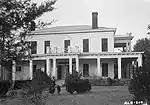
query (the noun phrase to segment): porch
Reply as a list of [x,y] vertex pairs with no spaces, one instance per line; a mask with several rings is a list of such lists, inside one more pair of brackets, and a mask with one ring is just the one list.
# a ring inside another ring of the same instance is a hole
[[[29,73],[24,73],[24,75],[29,75],[24,77],[30,77],[31,80],[33,77],[33,73],[36,69],[40,68],[50,76],[54,76],[58,79],[64,79],[67,72],[68,72],[72,73],[74,69],[75,70],[82,73],[84,77],[85,76],[94,76],[94,75],[102,77],[108,77],[121,79],[122,78],[131,78],[132,76],[132,65],[133,61],[136,62],[138,62],[138,66],[141,66],[142,64],[142,53],[140,52],[116,52],[108,53],[110,52],[104,53],[70,53],[50,54],[37,54],[32,56],[34,57],[30,61],[26,68],[27,70],[23,70]],[[12,78],[15,79],[16,79],[16,74],[18,75],[20,73],[16,73],[16,69],[13,69],[13,73]],[[15,68],[16,65],[14,65],[14,68]]]

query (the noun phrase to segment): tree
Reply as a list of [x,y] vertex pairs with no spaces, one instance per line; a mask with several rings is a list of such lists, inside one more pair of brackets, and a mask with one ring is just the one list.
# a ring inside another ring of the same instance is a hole
[[139,67],[137,67],[133,75],[133,78],[130,83],[129,88],[129,92],[134,95],[136,100],[145,99],[149,99],[150,97],[149,98],[150,92],[150,70],[149,72],[150,64],[150,39],[146,38],[142,38],[144,39],[139,39],[135,45],[134,46],[134,51],[141,52],[141,51],[144,52],[142,59],[143,62],[142,67],[137,68]]
[[[34,31],[37,26],[35,22],[36,18],[37,19],[45,13],[54,10],[54,7],[53,7],[56,1],[57,0],[49,1],[48,1],[41,3],[38,7],[37,3],[33,2],[31,1],[33,0],[0,0],[0,65],[4,68],[11,70],[12,65],[12,61],[15,60],[15,61],[25,59],[30,57],[30,53],[26,53],[29,52],[31,47],[29,43],[25,42],[26,35],[27,37],[31,31]],[[37,25],[43,26],[46,24],[50,24],[48,23],[39,22],[41,23]]]

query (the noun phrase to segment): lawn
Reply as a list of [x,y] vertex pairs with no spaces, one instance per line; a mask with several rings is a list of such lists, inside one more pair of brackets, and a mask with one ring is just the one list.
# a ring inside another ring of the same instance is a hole
[[[124,105],[124,102],[132,99],[132,95],[128,93],[128,87],[126,86],[93,86],[91,91],[90,93],[78,94],[74,93],[74,95],[72,95],[66,92],[64,87],[62,90],[61,95],[56,94],[52,95],[50,93],[46,101],[46,105]],[[1,105],[22,105],[20,99],[19,101],[19,97],[17,98],[7,98],[1,99]]]

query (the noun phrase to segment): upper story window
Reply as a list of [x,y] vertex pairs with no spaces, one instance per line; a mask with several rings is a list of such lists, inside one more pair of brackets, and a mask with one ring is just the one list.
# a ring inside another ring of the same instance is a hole
[[68,46],[70,46],[70,40],[64,40],[64,53],[67,53],[68,51]]
[[37,41],[32,41],[30,42],[31,44],[31,54],[37,54]]
[[108,50],[108,38],[102,38],[102,52],[107,52]]
[[44,53],[46,53],[44,54],[49,53],[50,45],[50,41],[44,41]]
[[83,52],[89,52],[89,39],[83,39]]

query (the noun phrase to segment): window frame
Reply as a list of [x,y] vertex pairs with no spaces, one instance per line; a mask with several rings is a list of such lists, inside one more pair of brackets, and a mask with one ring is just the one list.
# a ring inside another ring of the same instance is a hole
[[101,40],[102,52],[108,52],[108,38],[102,38]]

